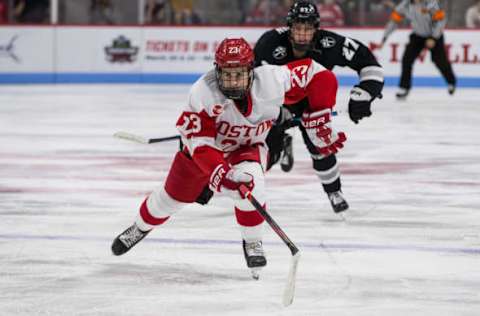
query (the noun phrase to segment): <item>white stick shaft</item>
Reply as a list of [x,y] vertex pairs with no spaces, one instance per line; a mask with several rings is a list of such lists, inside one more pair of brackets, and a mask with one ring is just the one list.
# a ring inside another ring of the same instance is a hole
[[283,299],[283,304],[285,307],[291,305],[293,301],[295,293],[296,274],[297,272],[298,264],[300,257],[300,252],[297,252],[293,257],[292,255],[287,281],[284,292]]

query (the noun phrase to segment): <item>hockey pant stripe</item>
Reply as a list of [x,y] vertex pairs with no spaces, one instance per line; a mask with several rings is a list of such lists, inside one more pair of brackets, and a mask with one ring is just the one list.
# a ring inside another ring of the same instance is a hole
[[169,217],[157,218],[152,216],[147,206],[147,199],[145,199],[140,208],[140,215],[144,222],[150,225],[160,225],[167,221]]
[[332,183],[340,177],[340,171],[337,163],[335,166],[325,171],[318,171],[317,169],[316,173],[320,180],[322,184],[330,184]]
[[338,179],[340,178],[340,172],[336,157],[335,155],[331,155],[321,159],[312,159],[314,169],[322,184],[327,185],[334,183]]
[[136,221],[137,224],[141,230],[149,230],[158,225],[162,224],[172,215],[189,203],[183,203],[176,200],[169,196],[165,189],[163,185],[157,189],[149,195],[142,205],[140,209],[140,213]]
[[250,211],[241,210],[236,207],[235,208],[235,213],[237,221],[238,224],[242,226],[250,227],[259,225],[263,223],[264,219],[258,212],[257,210],[248,210]]
[[247,242],[253,242],[262,240],[263,234],[263,224],[264,220],[262,216],[255,210],[251,211],[246,211],[240,210],[235,207],[236,218],[239,225],[242,238],[244,240]]

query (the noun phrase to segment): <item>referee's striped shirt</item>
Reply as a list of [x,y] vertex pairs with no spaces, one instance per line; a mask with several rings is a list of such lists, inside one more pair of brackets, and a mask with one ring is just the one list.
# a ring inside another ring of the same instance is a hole
[[415,34],[422,37],[431,37],[437,39],[442,35],[446,22],[445,11],[441,9],[437,0],[424,0],[416,2],[415,0],[402,0],[395,8],[391,15],[390,20],[385,29],[384,38],[385,39],[391,34],[404,19],[409,20],[412,26],[414,35]]

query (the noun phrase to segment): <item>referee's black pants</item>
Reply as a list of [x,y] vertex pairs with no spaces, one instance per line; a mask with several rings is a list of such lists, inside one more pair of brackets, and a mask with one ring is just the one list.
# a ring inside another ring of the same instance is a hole
[[[412,69],[415,61],[425,47],[425,43],[428,38],[419,36],[412,33],[410,36],[410,40],[406,47],[406,49],[402,58],[402,70],[400,82],[400,87],[409,90],[411,86]],[[447,82],[449,84],[456,85],[456,79],[449,61],[448,60],[444,44],[444,39],[443,35],[438,40],[437,38],[435,45],[431,50],[431,59]]]

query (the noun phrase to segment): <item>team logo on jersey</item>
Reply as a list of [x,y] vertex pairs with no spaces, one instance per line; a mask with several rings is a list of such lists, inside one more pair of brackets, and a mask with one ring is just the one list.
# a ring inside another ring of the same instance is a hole
[[308,65],[301,65],[296,67],[291,70],[291,81],[292,87],[296,87],[297,86],[301,88],[302,88],[306,87],[307,83],[307,75]]
[[336,45],[336,40],[334,38],[330,37],[325,37],[320,40],[321,44],[324,48],[330,48]]
[[212,113],[214,117],[218,116],[222,114],[224,110],[224,107],[222,105],[218,104],[217,104],[215,105],[214,105],[212,109]]
[[278,46],[274,51],[273,53],[273,57],[278,60],[282,59],[286,57],[287,53],[286,47],[282,46]]

